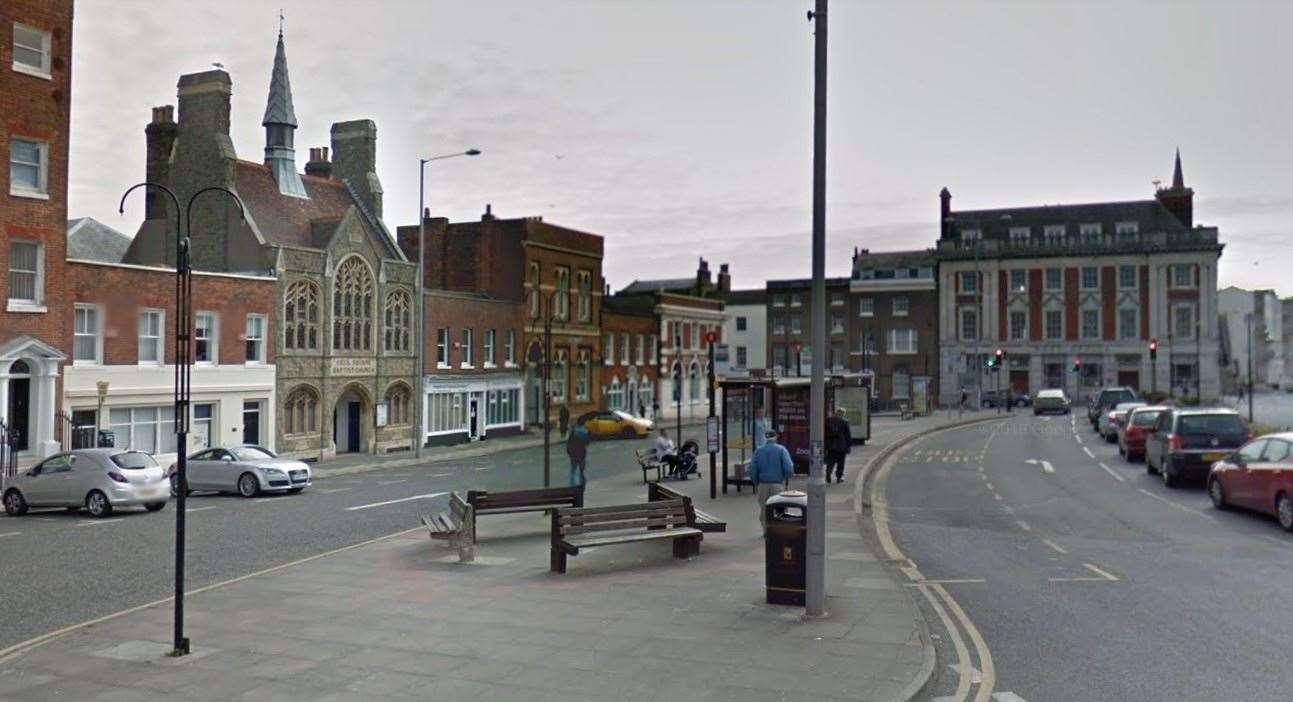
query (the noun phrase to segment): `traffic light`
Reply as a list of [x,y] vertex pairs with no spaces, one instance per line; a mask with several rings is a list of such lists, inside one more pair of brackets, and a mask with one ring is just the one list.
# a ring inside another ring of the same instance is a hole
[[1080,373],[1081,371],[1082,362],[1080,357],[1076,357],[1074,361],[1073,366],[1073,373]]
[[999,368],[1004,366],[1005,356],[1005,351],[1001,348],[997,348],[995,352],[995,356],[996,366]]
[[1149,346],[1149,356],[1151,361],[1156,361],[1157,352],[1158,348],[1158,343],[1156,339],[1151,339]]
[[994,369],[996,362],[996,358],[993,356],[989,356],[986,360],[986,366],[989,370]]

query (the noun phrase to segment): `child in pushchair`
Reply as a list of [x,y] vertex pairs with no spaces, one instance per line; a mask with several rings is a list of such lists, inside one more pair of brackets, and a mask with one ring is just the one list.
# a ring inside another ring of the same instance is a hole
[[697,458],[700,448],[695,440],[687,440],[682,445],[675,459],[672,463],[667,477],[671,479],[678,479],[685,480],[692,474],[699,475]]

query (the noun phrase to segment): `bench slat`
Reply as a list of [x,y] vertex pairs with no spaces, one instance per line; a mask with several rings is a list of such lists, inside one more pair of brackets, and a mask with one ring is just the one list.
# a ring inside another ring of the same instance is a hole
[[591,538],[585,537],[572,540],[563,540],[563,543],[575,548],[588,548],[597,546],[663,539],[675,539],[703,535],[699,529],[684,528],[619,535],[611,535]]
[[618,531],[634,529],[644,529],[674,526],[688,526],[685,516],[672,515],[667,517],[655,518],[648,518],[584,525],[563,526],[561,530],[562,535],[604,531]]
[[685,509],[680,505],[667,505],[662,508],[642,508],[624,509],[612,512],[584,513],[570,513],[566,510],[559,510],[562,524],[575,523],[591,523],[649,516],[655,516],[671,514],[685,514]]
[[639,509],[650,510],[664,509],[671,506],[675,509],[682,509],[685,501],[680,500],[663,500],[659,501],[596,507],[560,509],[561,517],[572,516],[586,516],[604,513],[629,512]]

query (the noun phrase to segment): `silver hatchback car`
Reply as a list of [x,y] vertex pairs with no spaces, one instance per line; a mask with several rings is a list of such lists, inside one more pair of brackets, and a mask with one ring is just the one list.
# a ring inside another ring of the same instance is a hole
[[[186,467],[189,491],[205,491],[236,492],[245,497],[252,497],[263,492],[282,492],[297,493],[310,485],[312,476],[309,466],[302,461],[277,457],[271,450],[253,444],[236,446],[211,448],[196,453],[188,457]],[[178,493],[177,465],[173,465],[167,470],[172,496]]]
[[0,486],[6,514],[19,517],[27,512],[29,507],[63,507],[71,509],[85,507],[93,517],[108,517],[116,507],[144,506],[150,513],[164,509],[170,497],[164,471],[151,455],[142,452],[110,448],[78,449],[52,456],[33,467],[5,479]]

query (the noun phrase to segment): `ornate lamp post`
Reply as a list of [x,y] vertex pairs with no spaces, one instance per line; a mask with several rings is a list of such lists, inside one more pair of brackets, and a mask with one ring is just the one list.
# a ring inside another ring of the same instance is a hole
[[[531,296],[537,296],[540,305],[539,318],[543,325],[543,344],[542,359],[537,358],[538,354],[536,347],[531,346],[526,358],[541,369],[542,375],[544,450],[544,488],[551,486],[550,452],[551,404],[550,382],[552,363],[552,328],[554,320],[552,308],[557,296],[564,291],[556,290],[544,298],[539,289],[531,291]],[[569,311],[567,302],[566,310],[558,321],[565,322]]]

